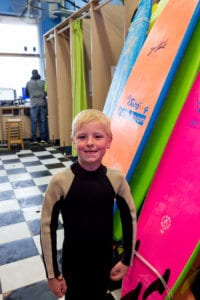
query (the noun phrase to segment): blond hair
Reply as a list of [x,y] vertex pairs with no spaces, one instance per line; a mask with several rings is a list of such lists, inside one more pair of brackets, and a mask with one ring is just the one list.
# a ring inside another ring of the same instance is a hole
[[108,136],[112,138],[112,135],[110,123],[110,119],[101,111],[94,109],[87,109],[78,113],[73,120],[72,125],[72,129],[71,136],[72,138],[75,136],[76,132],[82,125],[93,121],[97,121],[101,123],[105,128],[105,130]]

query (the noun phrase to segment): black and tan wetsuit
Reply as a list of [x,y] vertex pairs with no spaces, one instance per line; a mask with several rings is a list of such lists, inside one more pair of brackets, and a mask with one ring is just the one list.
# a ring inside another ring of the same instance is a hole
[[124,253],[122,258],[123,264],[130,265],[133,255],[133,247],[135,238],[136,222],[136,214],[133,201],[128,184],[120,171],[108,169],[102,165],[95,171],[86,171],[76,162],[62,172],[54,175],[49,184],[46,192],[42,210],[41,225],[41,242],[45,268],[48,278],[58,277],[61,271],[58,269],[56,243],[56,234],[59,212],[62,216],[64,229],[64,237],[62,261],[62,273],[66,280],[68,288],[66,296],[66,300],[79,300],[83,299],[92,300],[103,300],[105,291],[107,287],[112,260],[113,224],[113,209],[115,200],[119,209],[121,217],[123,232],[123,239]]

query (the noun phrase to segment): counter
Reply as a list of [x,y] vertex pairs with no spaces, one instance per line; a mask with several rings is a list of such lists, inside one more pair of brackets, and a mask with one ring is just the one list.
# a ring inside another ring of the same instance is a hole
[[6,126],[6,122],[8,119],[15,118],[20,119],[22,120],[23,128],[23,133],[24,139],[30,139],[31,137],[31,129],[30,116],[29,118],[30,112],[30,107],[28,106],[23,105],[19,105],[17,106],[0,106],[0,142],[3,143],[7,140]]

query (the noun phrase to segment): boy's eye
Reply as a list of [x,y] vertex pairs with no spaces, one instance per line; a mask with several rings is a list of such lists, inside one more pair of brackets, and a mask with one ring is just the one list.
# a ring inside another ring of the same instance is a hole
[[82,140],[85,139],[85,135],[81,135],[76,138]]
[[102,137],[102,135],[95,135],[96,140],[97,139],[101,139]]

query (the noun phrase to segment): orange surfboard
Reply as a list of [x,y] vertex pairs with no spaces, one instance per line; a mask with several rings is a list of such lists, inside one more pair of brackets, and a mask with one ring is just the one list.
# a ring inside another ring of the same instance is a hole
[[169,0],[150,32],[143,46],[131,73],[128,79],[122,94],[111,119],[111,124],[113,135],[113,141],[104,158],[103,163],[110,167],[120,169],[126,176],[129,182],[138,160],[147,140],[154,123],[158,115],[168,90],[195,26],[198,18],[198,0],[192,0],[188,1],[182,0]]

